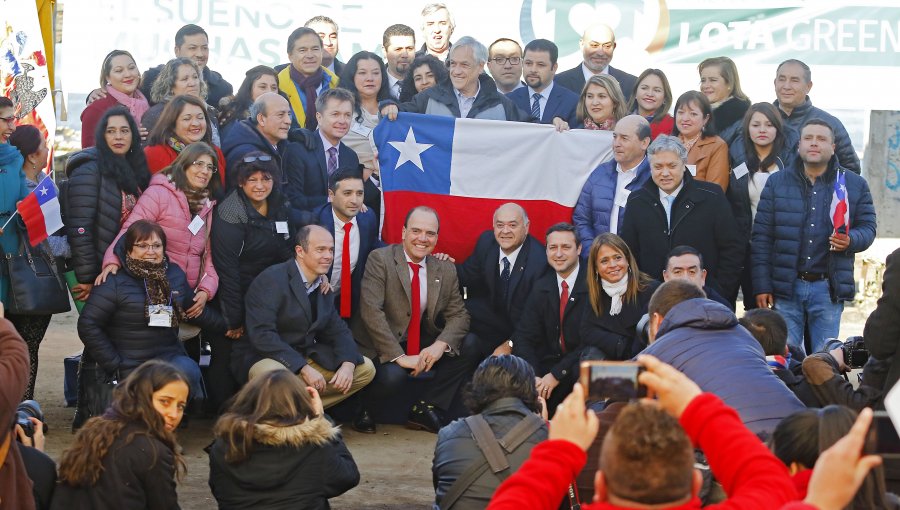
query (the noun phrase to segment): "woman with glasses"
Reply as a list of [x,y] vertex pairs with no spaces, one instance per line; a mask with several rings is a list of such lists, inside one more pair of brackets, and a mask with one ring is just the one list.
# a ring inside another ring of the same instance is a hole
[[[150,172],[155,173],[170,165],[187,145],[196,142],[203,142],[214,149],[218,162],[218,166],[224,169],[225,165],[225,159],[220,149],[213,144],[211,136],[212,131],[210,116],[205,103],[197,97],[190,95],[178,95],[168,101],[147,140],[147,145],[144,150]],[[219,172],[218,178],[221,184],[225,183],[224,172]]]
[[[118,105],[125,106],[139,125],[144,114],[150,108],[148,99],[140,92],[141,74],[132,55],[128,52],[123,50],[114,50],[105,57],[101,66],[100,89],[105,92],[105,96],[90,103],[83,111],[81,115],[81,142],[82,148],[92,147],[96,143],[95,132],[98,121],[106,110]],[[141,138],[146,137],[146,131],[142,131]]]
[[[216,207],[211,238],[213,263],[219,272],[231,276],[221,279],[217,301],[227,328],[225,338],[213,334],[211,345],[213,354],[208,373],[210,380],[228,381],[231,373],[230,361],[233,341],[241,338],[244,333],[244,297],[250,284],[260,272],[272,265],[291,258],[293,229],[289,228],[288,216],[289,208],[275,179],[279,172],[278,164],[269,154],[255,151],[248,154],[233,168],[237,185]],[[221,396],[215,393],[223,388],[223,384],[211,385],[210,392],[211,404],[218,408],[233,392],[225,390]]]
[[[149,187],[143,193],[129,216],[124,223],[119,236],[120,238],[135,221],[144,220],[160,224],[168,241],[165,254],[168,261],[177,265],[185,272],[189,287],[193,290],[193,304],[185,310],[186,319],[195,319],[201,315],[209,299],[213,298],[218,288],[219,279],[213,263],[209,246],[209,234],[215,195],[221,186],[217,177],[219,161],[215,150],[204,142],[197,142],[186,146],[171,165],[152,177]],[[94,283],[99,286],[105,282],[109,274],[114,274],[122,267],[123,261],[121,254],[116,251],[114,242],[107,250],[103,260],[103,270]]]

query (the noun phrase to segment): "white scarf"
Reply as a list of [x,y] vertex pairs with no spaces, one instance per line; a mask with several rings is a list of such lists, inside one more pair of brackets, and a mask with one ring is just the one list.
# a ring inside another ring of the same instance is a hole
[[628,273],[622,279],[615,283],[610,283],[601,278],[602,289],[611,297],[611,302],[610,315],[614,316],[619,314],[621,312],[623,303],[622,297],[627,290],[628,282]]

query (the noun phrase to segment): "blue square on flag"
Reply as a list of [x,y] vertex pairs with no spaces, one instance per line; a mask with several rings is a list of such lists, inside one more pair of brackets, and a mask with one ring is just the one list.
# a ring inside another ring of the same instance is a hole
[[383,120],[376,128],[374,135],[377,146],[382,147],[379,153],[379,159],[382,183],[384,191],[411,191],[436,194],[449,194],[451,184],[452,144],[455,126],[455,119],[450,117],[422,116],[400,113],[396,121]]
[[49,179],[44,179],[34,191],[36,197],[39,205],[43,205],[49,201],[57,198],[56,190]]

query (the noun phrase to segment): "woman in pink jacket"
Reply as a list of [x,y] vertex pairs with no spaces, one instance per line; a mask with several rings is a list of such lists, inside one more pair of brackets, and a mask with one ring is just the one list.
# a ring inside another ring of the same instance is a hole
[[215,201],[211,197],[216,195],[220,182],[213,178],[218,169],[219,162],[215,150],[205,143],[197,142],[189,145],[183,150],[171,165],[152,177],[150,185],[137,202],[115,241],[111,244],[103,259],[103,270],[94,283],[98,285],[104,282],[108,274],[117,272],[122,263],[112,249],[118,240],[132,223],[142,219],[157,223],[164,229],[167,239],[166,254],[169,260],[183,269],[190,285],[196,292],[194,306],[185,311],[189,318],[199,317],[208,302],[215,295],[218,285],[218,276],[213,265],[209,245],[209,231],[212,220],[212,211]]

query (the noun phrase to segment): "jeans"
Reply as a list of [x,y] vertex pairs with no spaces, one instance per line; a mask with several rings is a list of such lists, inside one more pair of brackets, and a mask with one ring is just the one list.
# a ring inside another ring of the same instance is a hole
[[792,298],[788,299],[775,297],[775,308],[786,320],[788,328],[788,340],[791,345],[804,349],[804,327],[807,322],[809,327],[813,352],[819,352],[824,346],[827,338],[837,338],[839,334],[841,317],[844,305],[842,301],[835,303],[831,300],[828,280],[822,280],[814,282],[808,282],[798,278],[794,281]]

